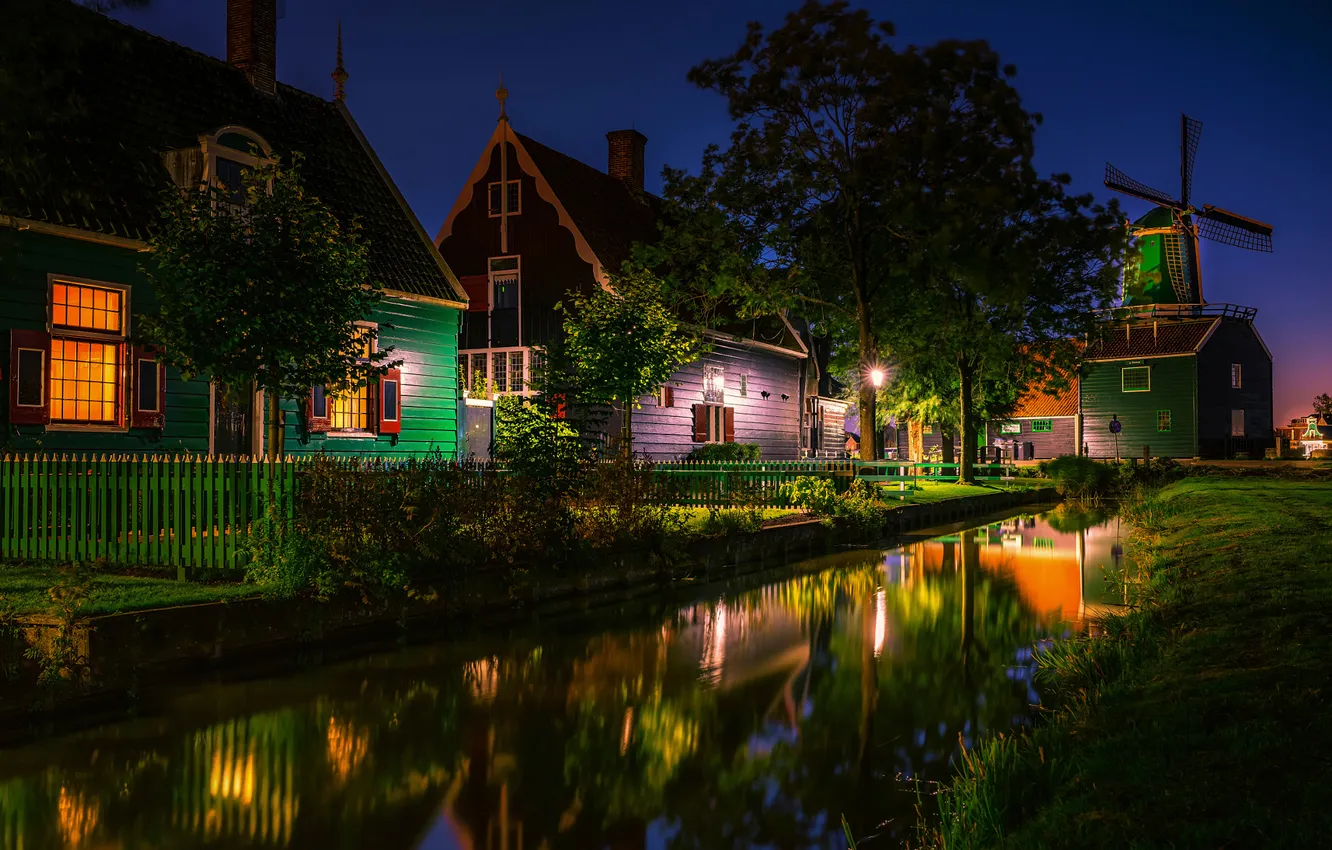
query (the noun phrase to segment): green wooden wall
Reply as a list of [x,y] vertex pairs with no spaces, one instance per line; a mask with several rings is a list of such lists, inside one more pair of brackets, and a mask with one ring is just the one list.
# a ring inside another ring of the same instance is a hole
[[[1117,416],[1122,426],[1118,442],[1120,456],[1141,456],[1145,445],[1150,446],[1152,456],[1175,457],[1194,457],[1197,453],[1196,363],[1194,355],[1095,362],[1084,363],[1080,385],[1081,401],[1084,418],[1083,440],[1093,458],[1115,457],[1117,441],[1108,428],[1112,418]],[[1122,392],[1122,369],[1129,366],[1149,366],[1151,370],[1151,387],[1149,392]],[[1157,429],[1158,410],[1171,410],[1171,430],[1166,434]]]
[[[394,446],[390,438],[325,438],[318,435],[302,443],[295,426],[295,402],[288,404],[287,450],[296,454],[324,449],[340,454],[404,455],[436,449],[452,456],[456,449],[458,394],[456,375],[459,312],[453,308],[389,297],[375,319],[383,325],[381,345],[394,345],[402,359],[403,431]],[[48,273],[129,285],[131,314],[151,311],[155,301],[138,269],[145,255],[136,250],[0,227],[0,364],[9,378],[9,329],[46,330]],[[136,429],[115,432],[59,429],[39,426],[8,426],[8,392],[0,401],[0,417],[5,420],[0,449],[12,451],[150,453],[207,452],[209,448],[210,390],[207,380],[184,381],[174,368],[167,368],[166,423],[162,432]]]
[[457,382],[457,345],[460,310],[432,304],[391,297],[386,299],[374,321],[379,323],[379,348],[394,347],[393,360],[401,359],[401,432],[395,443],[391,436],[347,437],[312,434],[305,440],[299,430],[296,404],[293,400],[283,404],[287,452],[294,454],[327,451],[339,454],[361,454],[369,456],[402,456],[437,451],[456,456],[460,394]]

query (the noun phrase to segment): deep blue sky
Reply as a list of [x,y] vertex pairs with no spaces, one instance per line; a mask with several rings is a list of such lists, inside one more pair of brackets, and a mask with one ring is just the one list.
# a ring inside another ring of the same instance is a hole
[[[1267,255],[1203,243],[1204,286],[1208,301],[1229,301],[1259,307],[1258,326],[1275,356],[1277,424],[1307,412],[1313,394],[1332,391],[1332,281],[1322,261],[1329,217],[1321,212],[1332,196],[1332,3],[1219,0],[1203,4],[1046,0],[917,0],[893,3],[875,0],[864,3],[877,18],[895,21],[899,42],[925,43],[948,37],[988,39],[1019,70],[1018,85],[1028,108],[1045,114],[1037,149],[1042,169],[1071,173],[1076,188],[1106,194],[1100,184],[1106,159],[1145,183],[1175,193],[1178,185],[1179,112],[1205,122],[1195,173],[1194,198],[1273,224],[1275,253]],[[598,167],[606,166],[605,131],[633,125],[648,136],[648,189],[657,190],[661,165],[696,167],[705,144],[726,139],[729,125],[719,98],[689,86],[684,73],[699,59],[726,54],[740,42],[748,19],[775,25],[796,0],[686,0],[637,4],[616,0],[508,0],[470,3],[417,0],[286,0],[278,41],[278,77],[290,84],[330,97],[337,19],[342,19],[349,106],[430,235],[438,230],[495,124],[497,75],[503,70],[514,128]],[[219,58],[225,55],[225,0],[156,0],[148,10],[122,13],[121,19]],[[1126,198],[1128,211],[1139,215],[1146,205]]]

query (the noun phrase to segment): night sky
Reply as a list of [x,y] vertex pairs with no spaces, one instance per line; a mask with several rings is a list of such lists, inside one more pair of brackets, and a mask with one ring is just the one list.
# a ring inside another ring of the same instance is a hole
[[[1205,297],[1258,307],[1258,326],[1275,358],[1277,425],[1309,411],[1312,395],[1332,391],[1332,282],[1320,259],[1332,182],[1332,4],[1310,0],[1291,2],[1128,3],[928,0],[865,2],[877,18],[894,20],[901,44],[950,38],[987,38],[1019,71],[1017,83],[1028,109],[1045,114],[1037,145],[1041,169],[1071,173],[1076,189],[1108,195],[1100,184],[1106,159],[1148,185],[1177,194],[1180,111],[1204,122],[1192,197],[1271,224],[1275,227],[1273,255],[1202,243]],[[633,125],[648,137],[648,189],[659,190],[661,165],[696,167],[705,144],[724,141],[730,129],[721,99],[687,84],[684,73],[698,60],[731,52],[751,18],[775,25],[796,0],[687,0],[641,5],[617,0],[506,0],[498,2],[287,0],[278,39],[278,79],[323,96],[331,96],[337,18],[342,18],[349,106],[429,234],[437,232],[495,124],[497,77],[502,69],[515,129],[603,169],[607,131]],[[213,56],[225,57],[225,0],[154,0],[151,9],[119,14],[123,20]],[[1124,199],[1134,217],[1147,209],[1146,203]]]

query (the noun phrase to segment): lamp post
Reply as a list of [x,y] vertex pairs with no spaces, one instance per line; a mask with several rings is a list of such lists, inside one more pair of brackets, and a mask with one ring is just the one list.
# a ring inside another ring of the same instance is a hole
[[[870,430],[869,435],[872,441],[872,459],[878,460],[883,458],[882,432],[874,421],[870,423]],[[884,370],[878,367],[873,367],[870,372],[870,380],[877,393],[884,383],[885,375]],[[862,423],[862,432],[866,429]]]

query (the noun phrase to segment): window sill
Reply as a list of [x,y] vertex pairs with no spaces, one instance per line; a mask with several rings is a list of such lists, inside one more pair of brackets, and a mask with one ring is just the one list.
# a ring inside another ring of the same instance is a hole
[[366,431],[329,431],[324,433],[324,437],[332,439],[377,439],[378,435],[374,432]]
[[84,432],[107,433],[128,433],[129,429],[127,426],[68,423],[53,423],[46,424],[45,429],[50,432]]

